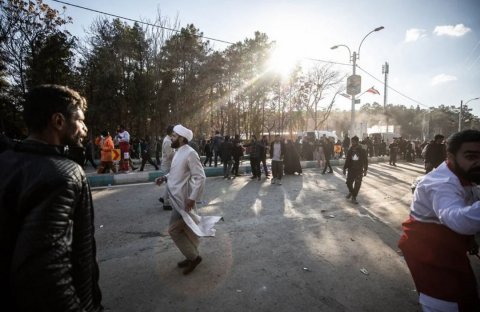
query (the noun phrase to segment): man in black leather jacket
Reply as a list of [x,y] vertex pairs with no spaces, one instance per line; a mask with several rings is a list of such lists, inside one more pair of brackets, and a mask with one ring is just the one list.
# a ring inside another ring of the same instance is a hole
[[53,85],[43,85],[34,89],[28,94],[24,107],[24,118],[30,134],[26,140],[1,145],[0,157],[0,304],[2,311],[102,311],[100,290],[98,284],[99,273],[96,258],[92,198],[85,174],[80,164],[70,159],[72,155],[83,155],[75,152],[81,147],[81,140],[86,136],[87,130],[84,121],[85,100],[76,92],[65,87]]

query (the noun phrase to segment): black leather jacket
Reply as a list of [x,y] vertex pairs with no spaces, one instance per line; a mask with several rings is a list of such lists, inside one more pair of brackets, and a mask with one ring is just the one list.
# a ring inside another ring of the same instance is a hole
[[68,158],[69,150],[65,147],[49,145],[31,141],[0,144],[0,191],[0,303],[3,311],[102,311],[100,290],[98,284],[99,273],[96,258],[96,247],[94,237],[94,218],[91,194],[84,171],[78,164]]

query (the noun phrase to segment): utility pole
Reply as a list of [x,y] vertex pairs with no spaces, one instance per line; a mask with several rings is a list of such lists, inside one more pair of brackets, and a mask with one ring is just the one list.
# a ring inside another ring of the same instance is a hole
[[385,65],[382,66],[382,72],[385,76],[384,77],[384,111],[386,118],[386,126],[387,142],[388,140],[388,127],[389,117],[387,111],[387,100],[388,80],[389,66],[388,62],[385,62]]
[[[352,137],[355,133],[355,95],[357,94],[352,94],[351,113],[351,132],[350,136]],[[353,69],[352,72],[352,76],[355,76],[356,74],[356,66],[357,54],[354,50],[352,58]]]

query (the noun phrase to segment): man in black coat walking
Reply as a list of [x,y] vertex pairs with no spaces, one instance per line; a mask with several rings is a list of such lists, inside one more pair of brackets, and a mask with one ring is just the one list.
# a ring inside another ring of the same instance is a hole
[[346,198],[351,199],[353,204],[358,204],[357,200],[357,196],[361,186],[363,176],[366,176],[368,168],[368,158],[366,152],[359,144],[359,138],[355,135],[351,140],[351,146],[347,153],[346,158],[345,164],[343,170],[343,174],[346,175],[348,169],[348,173],[346,182],[349,192]]
[[434,141],[428,144],[426,148],[425,159],[425,169],[426,173],[428,173],[439,166],[443,162],[445,161],[447,157],[445,144],[443,144],[444,136],[440,134],[434,136]]

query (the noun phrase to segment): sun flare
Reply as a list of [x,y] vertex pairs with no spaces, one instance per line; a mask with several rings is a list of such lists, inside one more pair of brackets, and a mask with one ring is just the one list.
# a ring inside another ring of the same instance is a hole
[[294,49],[282,46],[277,46],[272,52],[268,64],[269,69],[278,73],[283,77],[287,77],[299,63],[300,59],[298,52]]

